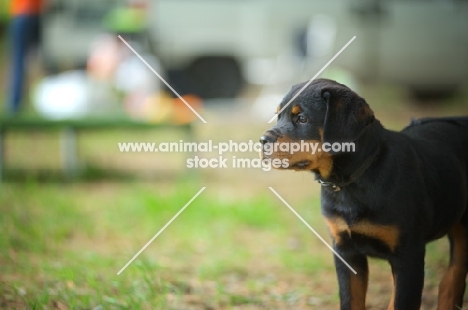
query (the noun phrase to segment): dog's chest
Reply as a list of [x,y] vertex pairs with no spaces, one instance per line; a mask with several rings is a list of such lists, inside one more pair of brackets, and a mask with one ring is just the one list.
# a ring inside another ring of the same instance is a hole
[[324,217],[331,235],[334,241],[337,246],[344,246],[352,244],[362,247],[363,250],[367,249],[372,252],[373,248],[379,247],[378,248],[384,247],[393,253],[398,244],[400,233],[397,226],[377,224],[365,219],[353,222],[348,222],[345,218],[338,216],[331,217]]

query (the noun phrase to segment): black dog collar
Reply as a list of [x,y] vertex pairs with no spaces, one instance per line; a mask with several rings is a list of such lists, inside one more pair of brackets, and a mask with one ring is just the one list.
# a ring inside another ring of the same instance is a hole
[[369,156],[366,159],[363,163],[356,171],[352,173],[348,181],[338,184],[332,182],[324,181],[321,178],[317,179],[318,183],[323,187],[330,187],[334,191],[332,192],[337,192],[341,191],[341,188],[350,184],[354,182],[362,176],[367,170],[370,167],[374,160],[377,156],[380,150],[380,146],[378,146],[376,150]]

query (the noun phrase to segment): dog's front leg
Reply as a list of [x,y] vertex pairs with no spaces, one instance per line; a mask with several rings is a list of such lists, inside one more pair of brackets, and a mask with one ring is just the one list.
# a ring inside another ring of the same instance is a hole
[[366,256],[355,252],[343,252],[336,248],[335,249],[342,257],[358,274],[354,274],[338,257],[335,256],[335,264],[339,285],[339,290],[341,305],[341,310],[365,310],[365,302],[368,280],[368,262]]
[[391,310],[415,310],[420,309],[422,293],[424,282],[424,264],[425,248],[424,244],[420,245],[414,243],[404,249],[400,249],[399,254],[394,256],[389,260],[392,270],[394,286],[394,291],[388,309]]

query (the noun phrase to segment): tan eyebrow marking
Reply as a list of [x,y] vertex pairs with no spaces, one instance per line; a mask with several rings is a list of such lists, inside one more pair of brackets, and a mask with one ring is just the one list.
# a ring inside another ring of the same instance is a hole
[[276,110],[276,114],[278,114],[280,110],[280,106],[278,106]]
[[301,108],[300,107],[296,105],[296,107],[295,105],[292,109],[292,114],[296,115],[300,113],[301,112]]

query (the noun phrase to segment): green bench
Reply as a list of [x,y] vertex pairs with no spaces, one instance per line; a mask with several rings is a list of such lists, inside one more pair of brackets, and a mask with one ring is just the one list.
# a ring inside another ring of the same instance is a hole
[[78,161],[78,134],[83,131],[92,130],[120,129],[139,130],[168,129],[182,130],[187,135],[187,139],[193,140],[193,128],[192,124],[179,125],[169,124],[157,124],[135,121],[123,118],[115,119],[110,118],[98,119],[60,120],[55,121],[37,118],[5,118],[0,120],[0,179],[1,181],[4,169],[4,160],[5,136],[8,131],[30,131],[35,130],[46,131],[57,130],[61,131],[61,154],[62,168],[66,177],[71,178],[77,176],[79,168]]

